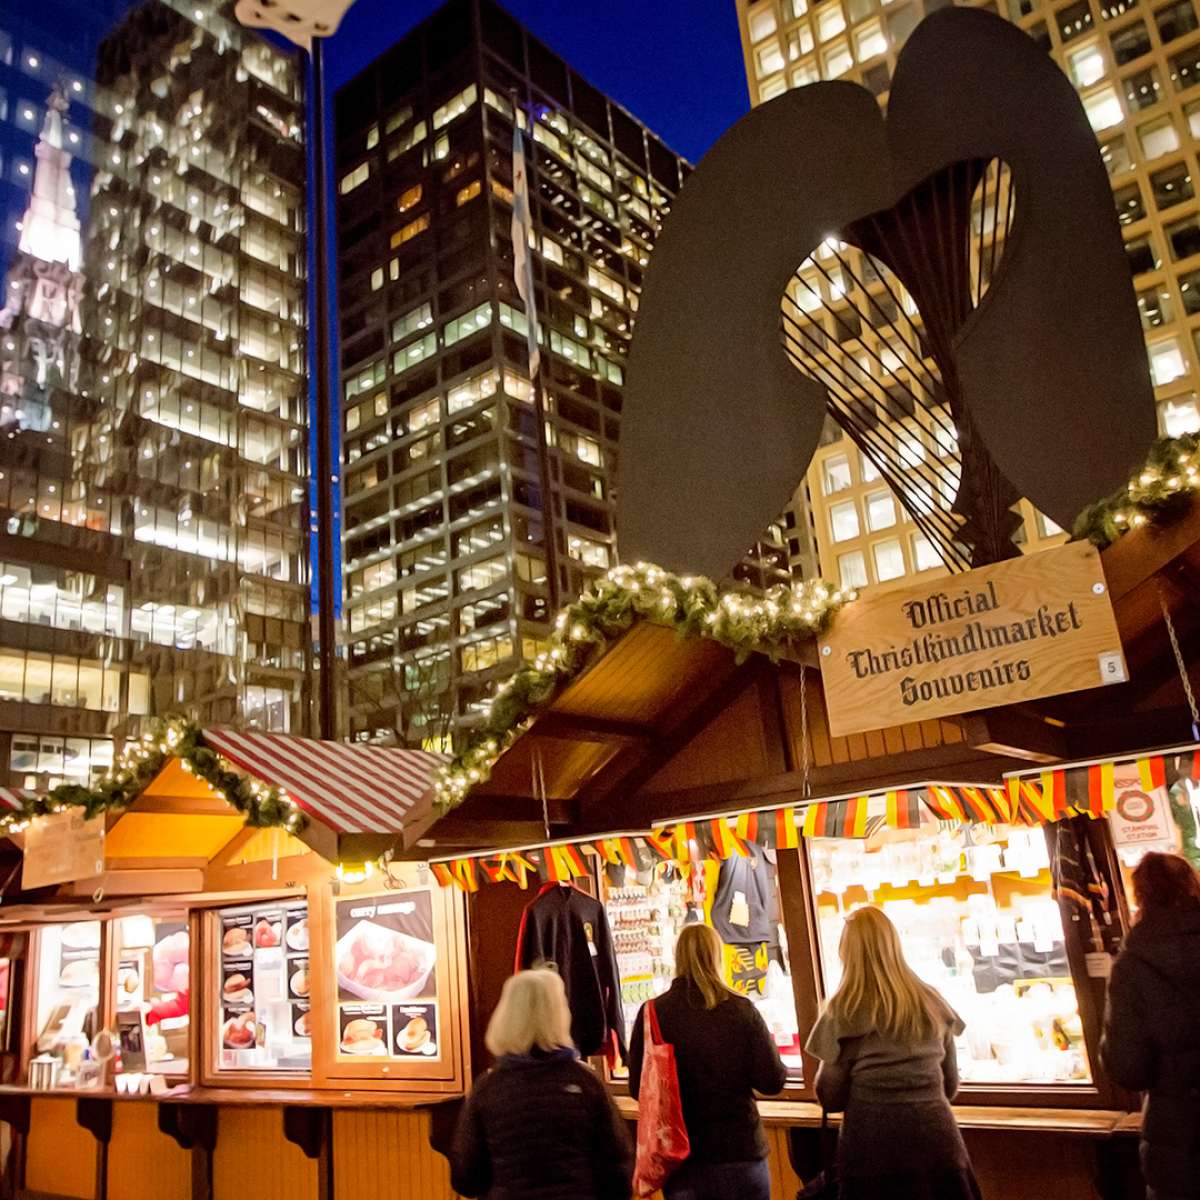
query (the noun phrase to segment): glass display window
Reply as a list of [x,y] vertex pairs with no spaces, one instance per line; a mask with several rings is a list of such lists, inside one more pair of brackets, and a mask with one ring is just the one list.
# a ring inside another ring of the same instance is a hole
[[72,1086],[78,1078],[85,1053],[99,1028],[102,923],[93,921],[43,927],[38,931],[34,1013],[34,1055],[55,1061],[54,1080],[57,1085]]
[[217,1067],[223,1070],[310,1072],[312,1060],[310,997],[308,904],[305,900],[271,901],[217,911],[217,964]]
[[338,1062],[371,1060],[410,1063],[434,1063],[449,1056],[442,1029],[450,1020],[445,1001],[448,980],[439,978],[448,964],[438,965],[438,943],[432,887],[397,889],[384,895],[339,897],[334,906],[336,991],[335,1056]]
[[749,844],[747,855],[734,855],[721,862],[694,862],[686,872],[668,861],[640,871],[617,863],[600,871],[599,894],[608,916],[614,940],[626,1028],[631,1031],[642,1004],[668,990],[675,973],[674,945],[684,925],[703,921],[715,929],[724,945],[724,977],[730,988],[750,998],[766,1021],[793,1082],[802,1078],[801,1045],[786,934],[780,915],[779,887],[774,852]]
[[864,838],[806,839],[816,903],[819,949],[825,995],[833,995],[840,981],[839,944],[846,916],[867,904],[878,906],[897,926],[909,964],[924,981],[939,990],[967,1026],[957,1044],[960,1075],[965,1083],[999,1086],[1090,1083],[1091,1074],[1059,907],[1054,899],[1045,834],[1041,828],[952,824],[930,820],[919,828],[904,831],[880,826]]
[[122,1041],[122,1068],[185,1077],[189,1064],[190,998],[190,936],[185,913],[171,916],[130,916],[117,918],[112,924],[112,953],[116,964],[113,1007]]

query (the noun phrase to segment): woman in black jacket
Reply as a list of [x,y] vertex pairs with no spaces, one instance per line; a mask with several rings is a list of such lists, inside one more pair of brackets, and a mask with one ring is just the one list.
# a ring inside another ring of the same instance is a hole
[[451,1187],[461,1196],[491,1200],[630,1200],[633,1153],[626,1128],[600,1079],[579,1060],[570,1039],[571,1018],[562,979],[550,969],[522,971],[507,980],[486,1034],[486,1044],[498,1063],[477,1081],[460,1115],[451,1160]]
[[1113,1081],[1130,1090],[1145,1092],[1141,1147],[1142,1169],[1152,1200],[1195,1200],[1200,1197],[1200,876],[1186,860],[1176,855],[1147,853],[1132,875],[1138,918],[1111,973],[1101,1058]]
[[[754,1004],[726,988],[720,972],[721,943],[712,928],[698,924],[685,927],[676,945],[676,977],[668,991],[653,1002],[663,1039],[674,1047],[684,1120],[691,1153],[662,1189],[667,1200],[770,1200],[770,1177],[766,1159],[768,1150],[753,1092],[771,1095],[782,1090],[787,1076],[773,1039]],[[630,1047],[630,1092],[636,1099],[640,1089],[644,1048],[645,1006],[633,1029]]]

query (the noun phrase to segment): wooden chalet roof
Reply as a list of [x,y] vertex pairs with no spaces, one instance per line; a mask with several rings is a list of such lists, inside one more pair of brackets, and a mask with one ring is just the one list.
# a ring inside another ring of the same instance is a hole
[[[654,820],[760,806],[801,795],[803,780],[801,689],[807,693],[810,794],[817,796],[871,789],[935,777],[986,782],[999,780],[1003,772],[1041,763],[1149,748],[1188,739],[1191,724],[1159,604],[1160,593],[1170,608],[1184,652],[1192,662],[1200,656],[1200,510],[1200,502],[1166,530],[1135,530],[1102,554],[1128,662],[1131,682],[1037,702],[839,738],[829,735],[814,647],[801,646],[790,660],[773,663],[760,654],[739,663],[733,652],[705,638],[681,639],[670,629],[641,620],[570,684],[501,756],[488,780],[474,787],[465,802],[425,831],[421,854],[443,854],[546,840],[546,816],[551,837],[584,836],[647,826]],[[545,814],[536,779],[545,780]]]

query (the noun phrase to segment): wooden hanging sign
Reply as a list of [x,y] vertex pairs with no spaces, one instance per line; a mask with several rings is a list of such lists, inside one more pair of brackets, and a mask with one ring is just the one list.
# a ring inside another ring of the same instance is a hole
[[1073,543],[957,575],[866,595],[840,611],[819,646],[822,678],[832,733],[839,736],[1036,699],[1126,681],[1127,669],[1098,550],[1088,543]]
[[93,878],[104,872],[106,820],[103,815],[87,819],[82,810],[69,808],[64,812],[34,817],[25,834],[22,879],[22,889],[27,890]]

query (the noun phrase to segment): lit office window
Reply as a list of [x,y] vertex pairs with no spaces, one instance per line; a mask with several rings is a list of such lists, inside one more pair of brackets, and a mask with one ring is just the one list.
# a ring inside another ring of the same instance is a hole
[[865,587],[869,582],[864,555],[860,550],[838,556],[839,582],[841,588],[848,589],[855,589]]
[[891,539],[875,544],[872,548],[876,577],[881,583],[901,577],[906,573],[906,569],[902,547],[898,539]]
[[852,501],[847,501],[831,506],[829,511],[831,534],[834,542],[842,542],[858,537],[860,533],[860,525],[856,504]]
[[1119,98],[1113,86],[1108,86],[1084,100],[1084,108],[1092,128],[1097,132],[1113,127],[1123,120],[1123,112]]
[[873,493],[867,496],[865,501],[867,525],[871,531],[878,531],[892,527],[896,524],[897,516],[894,499],[889,492],[882,491]]
[[1148,352],[1152,376],[1155,386],[1163,386],[1187,374],[1186,360],[1176,338],[1171,338],[1149,345]]
[[849,458],[845,455],[838,455],[827,458],[824,463],[823,474],[823,490],[825,495],[831,495],[853,486]]

